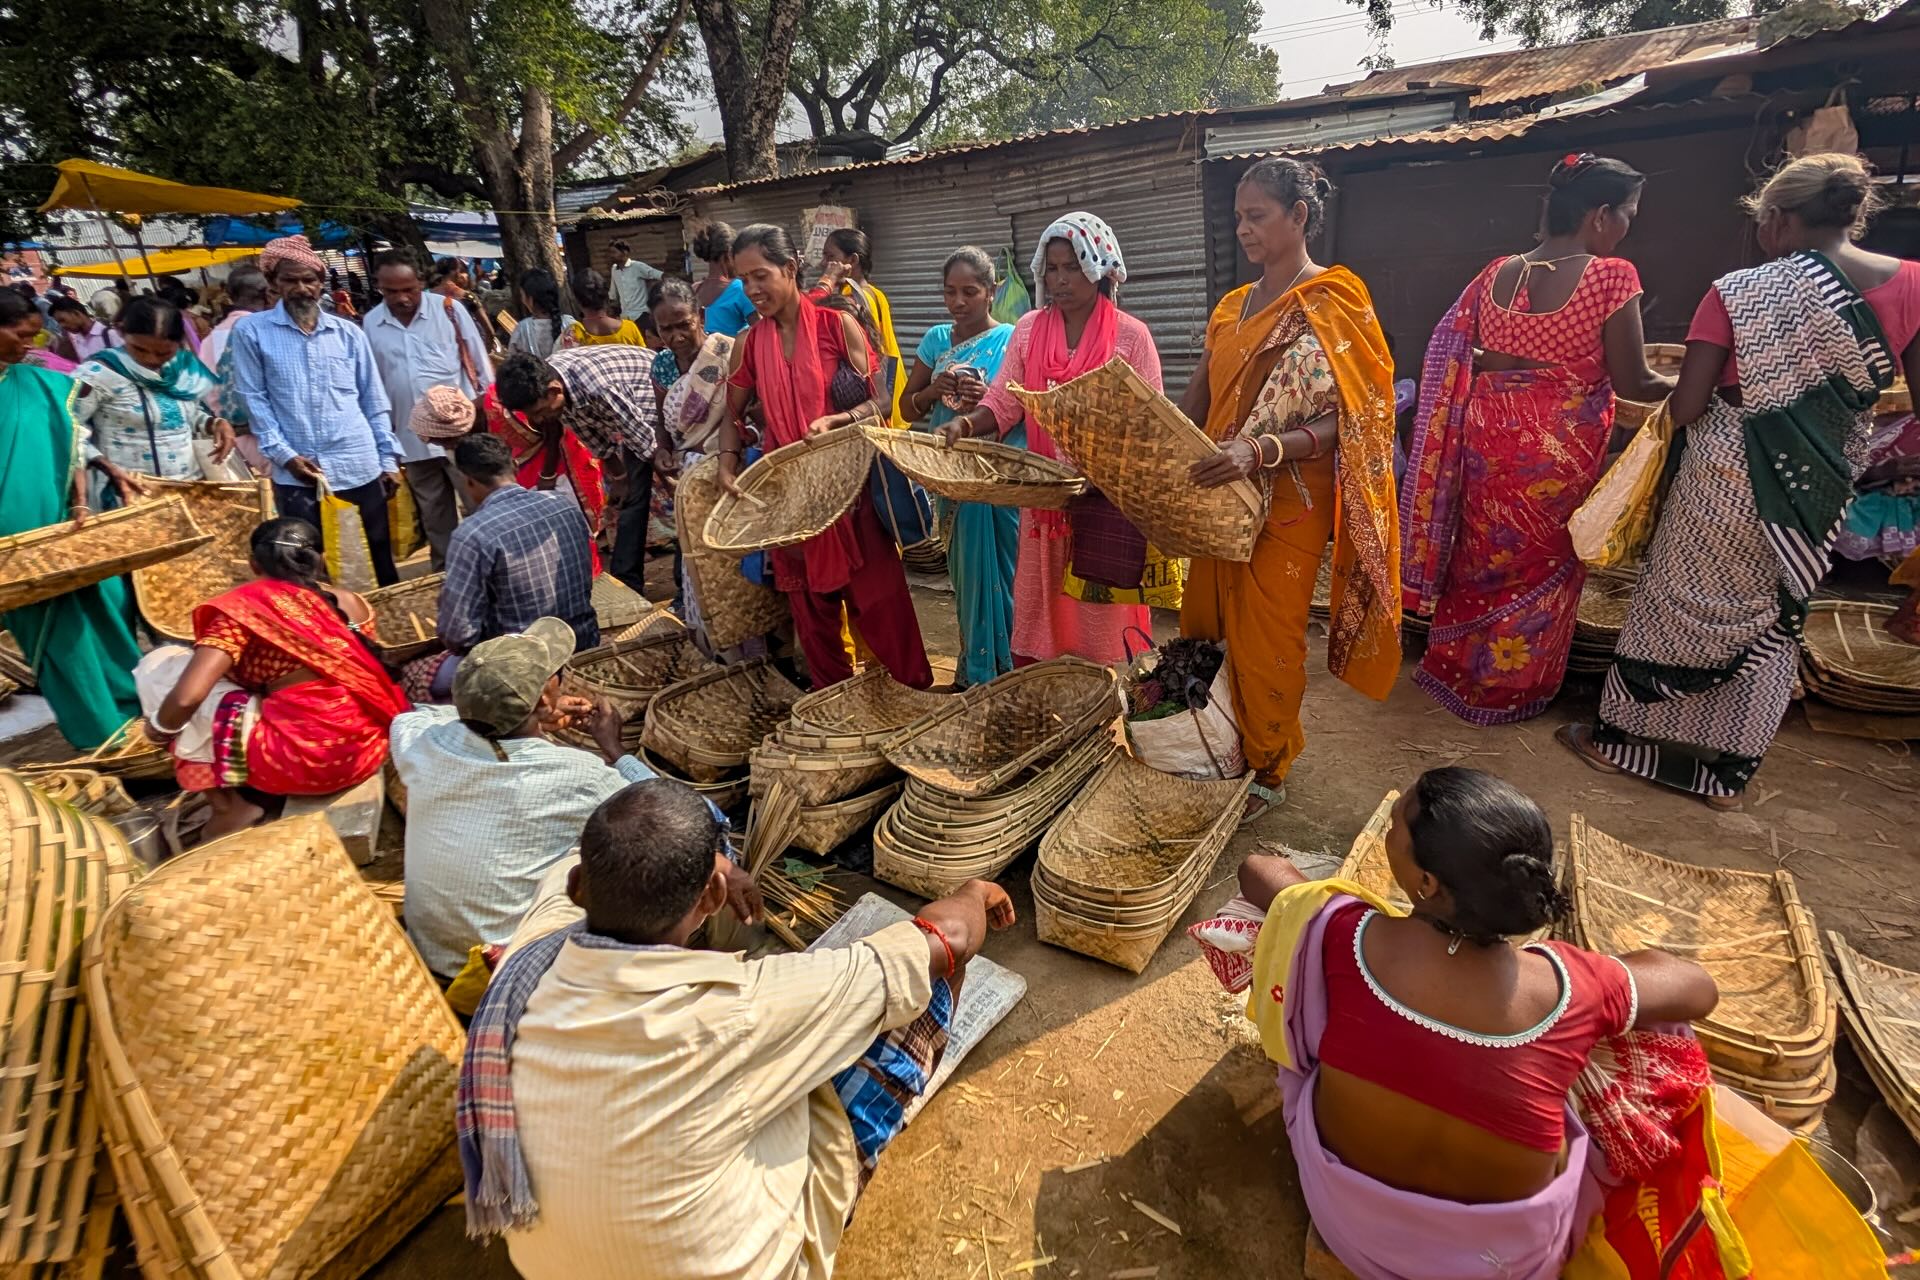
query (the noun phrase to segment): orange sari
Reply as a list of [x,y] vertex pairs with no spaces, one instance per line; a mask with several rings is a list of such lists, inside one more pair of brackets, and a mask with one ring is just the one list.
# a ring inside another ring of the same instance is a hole
[[1332,543],[1332,602],[1327,665],[1335,676],[1375,700],[1387,697],[1401,663],[1398,517],[1392,470],[1394,420],[1391,361],[1366,288],[1349,270],[1336,266],[1286,293],[1256,315],[1241,316],[1250,286],[1223,297],[1208,325],[1206,374],[1212,399],[1205,429],[1214,440],[1300,427],[1330,409],[1337,412],[1337,445],[1331,454],[1265,473],[1273,489],[1267,520],[1249,563],[1194,558],[1181,615],[1182,634],[1226,641],[1235,708],[1247,758],[1263,787],[1281,784],[1306,741],[1299,716],[1305,686],[1308,611],[1320,562]]

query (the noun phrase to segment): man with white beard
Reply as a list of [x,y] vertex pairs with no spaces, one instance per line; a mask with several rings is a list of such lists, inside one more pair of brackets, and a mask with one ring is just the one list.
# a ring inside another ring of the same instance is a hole
[[317,485],[323,481],[333,494],[359,508],[377,582],[385,586],[398,580],[389,533],[387,503],[398,484],[403,453],[391,426],[391,409],[366,337],[358,326],[319,308],[327,268],[303,235],[270,240],[260,255],[260,264],[281,300],[270,310],[246,317],[234,328],[232,339],[234,385],[247,407],[252,433],[271,466],[279,513],[321,526]]

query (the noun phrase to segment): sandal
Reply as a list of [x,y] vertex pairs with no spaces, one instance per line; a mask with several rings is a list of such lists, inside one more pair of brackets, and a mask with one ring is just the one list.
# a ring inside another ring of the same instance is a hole
[[1258,805],[1249,805],[1238,824],[1239,827],[1244,827],[1264,816],[1273,809],[1285,803],[1286,799],[1286,790],[1284,785],[1269,787],[1256,783],[1250,785],[1248,792],[1249,799],[1258,801]]
[[1591,768],[1605,774],[1622,774],[1623,770],[1598,752],[1593,741],[1590,727],[1583,724],[1565,724],[1556,729],[1553,736],[1555,740],[1572,752]]

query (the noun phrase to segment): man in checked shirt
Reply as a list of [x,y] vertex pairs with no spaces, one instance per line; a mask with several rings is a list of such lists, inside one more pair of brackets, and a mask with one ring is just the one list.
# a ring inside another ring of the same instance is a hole
[[659,434],[651,370],[657,353],[642,347],[603,344],[558,350],[545,360],[524,352],[509,356],[495,374],[498,398],[506,410],[523,414],[531,426],[547,434],[556,453],[561,432],[570,430],[606,467],[608,501],[621,509],[609,572],[644,596],[644,564],[652,472],[657,464],[666,472],[672,461],[672,449],[655,450]]

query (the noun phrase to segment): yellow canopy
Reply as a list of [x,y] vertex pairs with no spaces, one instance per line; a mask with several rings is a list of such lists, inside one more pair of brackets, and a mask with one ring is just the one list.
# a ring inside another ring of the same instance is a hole
[[239,215],[287,211],[300,205],[300,200],[224,188],[193,186],[81,159],[70,159],[57,163],[60,176],[50,197],[39,208],[40,212],[63,208],[133,214],[168,214]]
[[125,276],[144,277],[171,274],[257,256],[259,248],[224,248],[211,250],[198,247],[155,251],[143,257],[130,257],[123,262],[110,262],[52,268],[53,275],[92,278]]

